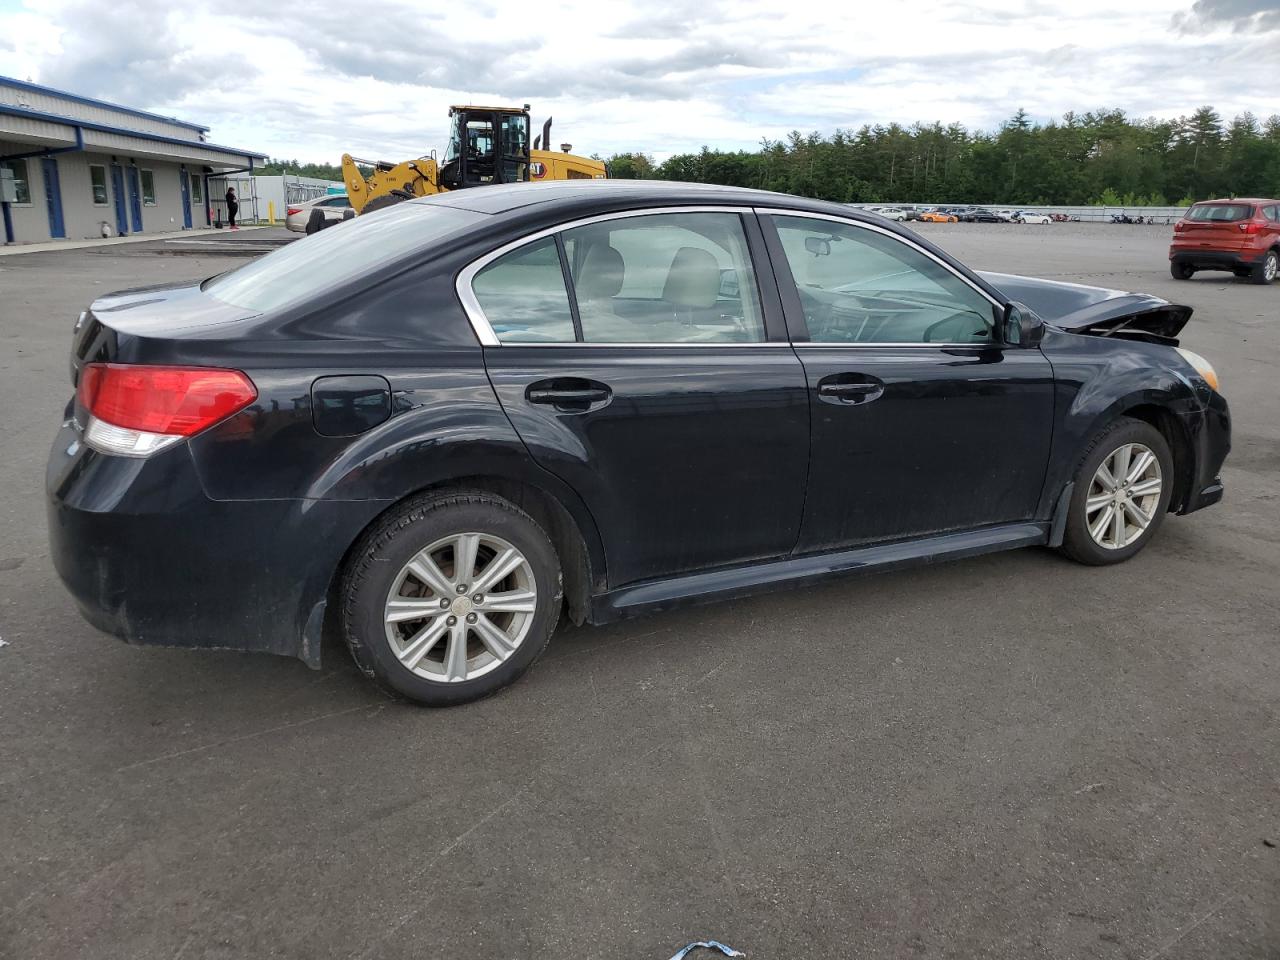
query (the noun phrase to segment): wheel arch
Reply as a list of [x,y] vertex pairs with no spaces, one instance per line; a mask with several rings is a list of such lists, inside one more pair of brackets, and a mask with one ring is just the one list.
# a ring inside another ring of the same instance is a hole
[[1123,410],[1119,415],[1147,423],[1160,432],[1169,446],[1174,463],[1174,484],[1168,507],[1169,512],[1176,512],[1184,505],[1193,483],[1195,464],[1195,450],[1192,440],[1184,422],[1167,407],[1152,403],[1139,403]]
[[540,484],[524,477],[478,473],[441,479],[409,491],[394,501],[390,501],[351,539],[331,575],[325,594],[327,608],[325,630],[336,630],[337,595],[343,575],[369,530],[373,528],[388,514],[409,501],[425,497],[477,493],[498,496],[511,502],[529,514],[549,536],[560,560],[563,589],[570,619],[579,625],[589,618],[593,593],[602,591],[606,582],[603,549],[593,519],[583,511],[575,511],[545,484]]

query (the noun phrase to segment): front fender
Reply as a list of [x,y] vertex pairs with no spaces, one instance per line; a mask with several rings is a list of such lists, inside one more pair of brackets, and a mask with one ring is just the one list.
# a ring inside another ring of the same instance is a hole
[[1055,371],[1055,430],[1039,515],[1049,517],[1064,486],[1071,481],[1089,442],[1112,421],[1137,407],[1155,407],[1172,414],[1183,431],[1188,421],[1203,416],[1206,399],[1181,368],[1184,364],[1172,348],[1155,344],[1073,334],[1047,328],[1042,346]]

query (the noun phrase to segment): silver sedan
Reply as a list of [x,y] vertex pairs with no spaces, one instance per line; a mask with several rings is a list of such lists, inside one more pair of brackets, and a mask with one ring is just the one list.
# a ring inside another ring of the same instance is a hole
[[285,225],[291,231],[305,233],[314,231],[308,231],[308,226],[311,220],[312,211],[318,208],[324,211],[325,225],[343,220],[347,211],[351,209],[350,201],[344,193],[318,197],[310,200],[288,204]]

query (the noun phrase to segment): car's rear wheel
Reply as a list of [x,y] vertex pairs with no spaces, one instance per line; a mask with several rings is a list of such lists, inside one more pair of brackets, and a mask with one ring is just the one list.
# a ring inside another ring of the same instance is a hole
[[1194,275],[1195,270],[1186,263],[1174,260],[1170,262],[1170,273],[1173,278],[1179,280],[1188,280]]
[[1130,418],[1121,418],[1096,437],[1077,470],[1064,536],[1063,551],[1078,562],[1094,565],[1116,564],[1133,556],[1150,541],[1168,509],[1174,477],[1172,455],[1164,436],[1150,424]]
[[361,671],[389,691],[434,707],[463,703],[492,694],[524,673],[546,646],[558,620],[562,597],[559,563],[550,538],[529,515],[505,499],[484,493],[459,494],[414,499],[390,514],[367,533],[354,552],[341,585],[342,623],[348,647]]
[[1270,284],[1275,280],[1280,266],[1280,261],[1275,250],[1269,250],[1259,262],[1254,266],[1250,276],[1252,282],[1258,284]]

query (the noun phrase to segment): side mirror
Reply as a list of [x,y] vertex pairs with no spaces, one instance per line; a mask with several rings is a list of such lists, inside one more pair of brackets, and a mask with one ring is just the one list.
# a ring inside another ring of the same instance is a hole
[[831,252],[830,240],[822,237],[809,236],[805,238],[805,247],[806,251],[816,257],[823,256],[829,256]]
[[1007,346],[1032,347],[1039,345],[1043,336],[1044,326],[1043,320],[1028,307],[1018,302],[1010,302],[1005,308],[1002,326],[1002,340]]

